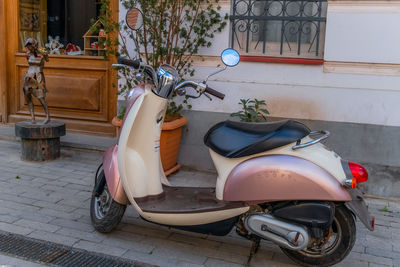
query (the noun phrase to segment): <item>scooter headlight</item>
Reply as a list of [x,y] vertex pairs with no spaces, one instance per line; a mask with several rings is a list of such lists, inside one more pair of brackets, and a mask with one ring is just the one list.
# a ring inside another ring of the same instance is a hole
[[169,65],[164,64],[159,67],[157,75],[158,83],[158,88],[156,88],[156,92],[155,93],[159,96],[164,98],[168,98],[173,95],[172,94],[176,86],[179,79],[179,77],[178,73],[175,68]]

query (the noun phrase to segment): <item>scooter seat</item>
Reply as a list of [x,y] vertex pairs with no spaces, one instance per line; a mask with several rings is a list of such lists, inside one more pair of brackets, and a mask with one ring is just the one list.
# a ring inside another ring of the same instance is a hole
[[215,152],[227,158],[237,158],[251,155],[259,153],[283,146],[301,139],[308,135],[310,133],[310,129],[300,122],[292,120],[287,120],[275,122],[261,123],[236,122],[228,120],[217,124],[208,131],[204,138],[204,144]]

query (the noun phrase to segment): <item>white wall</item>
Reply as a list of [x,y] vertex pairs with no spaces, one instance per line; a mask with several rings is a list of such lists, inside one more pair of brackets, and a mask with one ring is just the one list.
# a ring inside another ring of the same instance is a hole
[[[223,92],[227,95],[224,101],[216,100],[212,102],[205,98],[198,101],[192,101],[194,110],[200,110],[222,112],[232,112],[237,111],[239,107],[238,103],[240,98],[255,98],[267,100],[268,108],[272,116],[305,119],[361,123],[394,126],[400,126],[400,76],[349,74],[343,73],[323,73],[323,66],[316,66],[289,64],[241,62],[238,66],[211,78],[210,86]],[[353,7],[349,1],[333,8],[329,5],[327,23],[325,50],[325,61],[381,63],[400,63],[400,36],[398,28],[400,24],[400,15],[399,2],[385,6],[374,6],[367,2],[357,2]],[[221,51],[229,45],[229,27],[213,43],[213,48],[208,55],[216,55],[216,51]],[[211,68],[199,67],[195,78],[201,80],[210,72]],[[208,54],[204,50],[201,54]]]
[[[209,85],[227,95],[224,101],[216,99],[211,102],[205,97],[191,101],[193,105],[193,110],[223,112],[232,112],[237,111],[239,107],[238,103],[240,98],[255,98],[267,100],[268,108],[272,116],[305,119],[361,123],[394,126],[400,126],[400,76],[324,73],[322,66],[287,64],[242,62],[237,66],[217,75],[210,79]],[[365,8],[360,1],[354,7],[346,1],[343,7],[329,8],[327,21],[325,59],[331,61],[381,63],[400,63],[400,50],[398,46],[400,39],[397,28],[400,23],[400,14],[395,15],[389,12],[387,8]],[[208,49],[203,49],[199,54],[216,56],[224,49],[229,46],[230,34],[229,26],[213,40],[213,46]],[[215,68],[209,67],[198,67],[194,79],[202,80]],[[229,12],[230,8],[227,1],[223,8],[222,12]],[[125,12],[120,8],[120,16]],[[370,6],[369,2],[365,2],[365,6]]]
[[400,41],[399,27],[400,23],[400,7],[398,2],[385,3],[385,1],[381,1],[382,5],[341,5],[329,5],[328,9],[325,52],[325,60],[332,61],[358,62],[377,63],[385,63],[400,64],[400,51],[399,47]]

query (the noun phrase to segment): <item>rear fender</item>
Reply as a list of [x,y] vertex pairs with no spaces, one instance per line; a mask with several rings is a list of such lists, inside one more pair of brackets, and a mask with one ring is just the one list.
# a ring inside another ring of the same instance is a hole
[[349,194],[351,195],[352,199],[352,201],[345,203],[345,206],[363,223],[368,230],[373,231],[374,229],[374,217],[370,215],[369,211],[364,199],[363,194],[358,188],[353,189],[349,190]]
[[317,165],[307,160],[293,156],[285,155],[269,155],[250,159],[241,163],[234,168],[229,175],[225,184],[223,194],[223,200],[228,201],[243,201],[252,204],[277,201],[304,200],[341,201],[346,202],[351,200],[351,196],[338,180],[325,170]]

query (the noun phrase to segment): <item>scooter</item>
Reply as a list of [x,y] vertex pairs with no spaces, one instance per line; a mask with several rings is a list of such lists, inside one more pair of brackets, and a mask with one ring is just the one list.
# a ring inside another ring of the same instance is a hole
[[[127,205],[132,205],[142,218],[149,222],[189,231],[222,236],[229,234],[234,227],[238,235],[253,241],[249,261],[257,251],[262,239],[269,240],[278,245],[287,256],[297,263],[306,266],[328,266],[341,262],[350,252],[356,240],[356,216],[370,231],[374,229],[375,218],[369,214],[362,192],[356,186],[368,180],[368,174],[364,166],[344,160],[320,142],[330,136],[328,131],[312,131],[302,123],[292,120],[262,123],[250,123],[226,121],[217,124],[208,131],[204,138],[217,171],[216,186],[211,188],[197,187],[179,187],[171,185],[164,175],[159,153],[161,128],[168,100],[175,93],[195,98],[205,95],[224,99],[224,95],[208,86],[206,82],[185,81],[178,83],[179,77],[176,69],[168,65],[161,65],[157,72],[139,59],[131,60],[119,58],[119,65],[139,70],[149,82],[140,84],[131,91],[118,143],[105,152],[102,164],[97,171],[90,209],[92,224],[98,232],[110,232],[120,223]],[[237,65],[241,59],[239,53],[233,49],[225,49],[220,56],[225,68]],[[186,94],[189,89],[195,91],[196,95]]]

